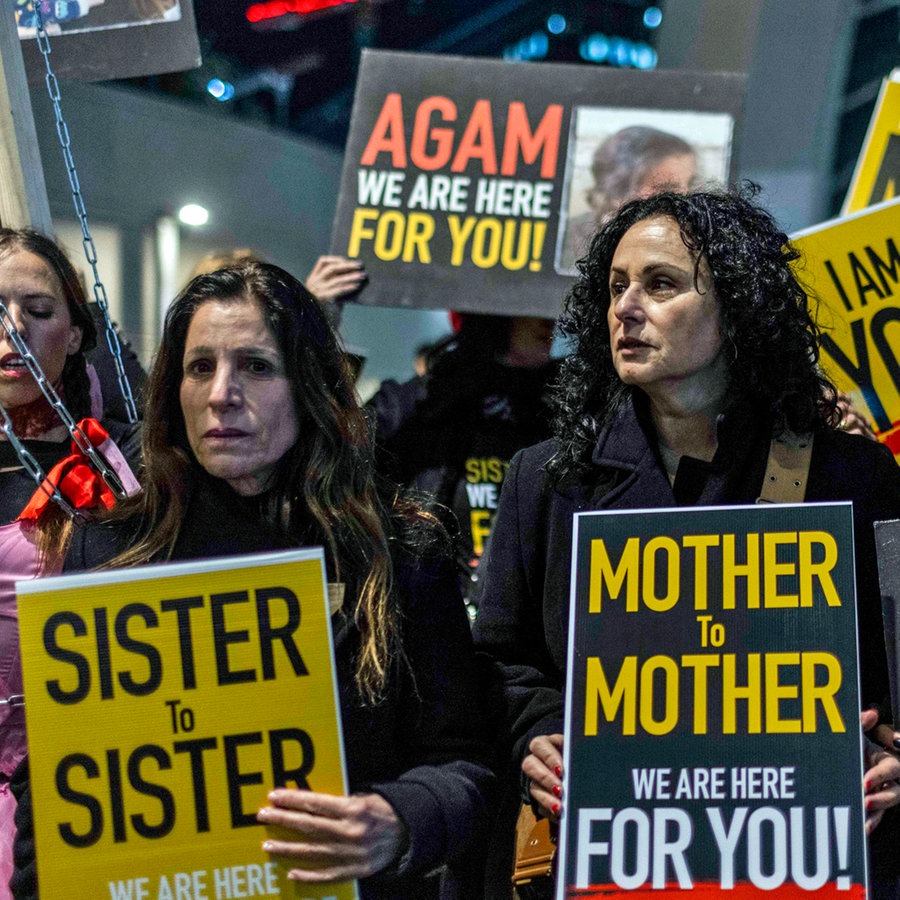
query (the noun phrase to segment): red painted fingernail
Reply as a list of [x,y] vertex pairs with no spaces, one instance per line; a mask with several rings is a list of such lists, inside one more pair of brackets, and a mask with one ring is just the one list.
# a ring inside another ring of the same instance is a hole
[[561,777],[562,771],[562,769],[560,765],[556,765],[554,771],[557,777]]
[[552,787],[553,794],[557,797],[561,797],[562,793],[562,789],[561,785],[557,784]]
[[557,803],[552,806],[551,810],[554,816],[558,816],[561,808],[560,804]]

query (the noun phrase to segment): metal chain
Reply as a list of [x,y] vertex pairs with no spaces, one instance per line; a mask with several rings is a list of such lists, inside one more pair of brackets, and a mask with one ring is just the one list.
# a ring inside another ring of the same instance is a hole
[[116,472],[90,442],[84,432],[74,420],[53,386],[49,381],[14,324],[4,301],[0,298],[0,324],[6,331],[13,345],[37,383],[40,389],[62,421],[77,447],[89,458],[112,491],[120,498],[127,496],[125,490]]
[[86,210],[72,153],[68,129],[61,108],[61,98],[58,82],[50,63],[50,41],[44,25],[40,0],[34,3],[37,29],[37,44],[44,60],[46,71],[45,79],[48,93],[54,108],[57,130],[68,175],[75,211],[80,222],[83,236],[82,242],[85,256],[91,267],[94,279],[93,295],[103,314],[106,326],[106,341],[114,361],[120,390],[125,403],[129,423],[136,423],[139,418],[130,383],[125,372],[119,337],[111,321],[106,292],[98,272],[96,249],[88,225]]
[[81,516],[69,503],[55,485],[47,480],[39,464],[14,433],[12,422],[5,408],[0,405],[0,428],[4,433],[20,460],[24,469],[29,473],[43,491],[66,512],[71,519]]

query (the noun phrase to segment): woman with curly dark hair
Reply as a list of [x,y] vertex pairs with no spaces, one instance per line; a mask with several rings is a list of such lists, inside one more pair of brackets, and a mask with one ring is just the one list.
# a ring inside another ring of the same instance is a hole
[[[525,782],[525,797],[552,820],[561,813],[563,717],[573,513],[582,511],[748,504],[760,498],[772,447],[812,448],[805,490],[806,501],[853,501],[863,702],[888,710],[888,678],[872,522],[900,514],[900,471],[886,447],[836,429],[836,391],[818,368],[818,333],[809,298],[793,272],[798,253],[749,189],[742,192],[665,193],[630,202],[595,236],[567,302],[560,328],[573,340],[573,352],[564,364],[556,396],[555,440],[522,451],[510,467],[482,574],[480,614],[475,626],[476,643],[496,662],[502,684],[503,710]],[[866,780],[868,829],[873,832],[888,808],[900,803],[900,760],[886,749],[870,757]],[[887,848],[873,853],[876,885],[899,887],[895,827],[881,827],[872,837]],[[869,708],[863,718],[864,728],[874,729],[880,716]]]
[[[556,406],[556,435],[566,435],[550,469],[560,475],[583,468],[602,428],[613,420],[622,403],[633,394],[632,386],[645,384],[645,392],[666,391],[672,382],[664,379],[658,386],[653,360],[658,354],[639,346],[628,307],[618,316],[613,307],[621,307],[622,282],[610,275],[622,238],[634,227],[634,237],[657,238],[681,256],[692,287],[706,300],[698,310],[698,320],[714,331],[709,335],[678,333],[671,341],[697,343],[705,336],[714,353],[715,387],[704,395],[720,394],[719,413],[728,405],[749,405],[770,415],[775,436],[787,429],[800,434],[833,422],[837,392],[818,370],[818,329],[812,317],[807,296],[790,266],[799,256],[768,213],[738,193],[663,194],[628,204],[594,239],[589,252],[579,265],[581,276],[572,287],[559,328],[574,340],[574,351],[565,364]],[[644,355],[651,356],[650,374],[639,374]],[[672,287],[660,283],[656,292]],[[658,303],[649,307],[662,309],[667,305]],[[643,224],[656,219],[655,228]]]

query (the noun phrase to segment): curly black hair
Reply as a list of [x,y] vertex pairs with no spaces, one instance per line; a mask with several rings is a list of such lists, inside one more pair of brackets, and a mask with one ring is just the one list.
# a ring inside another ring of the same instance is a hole
[[729,370],[728,402],[748,402],[772,424],[773,437],[786,430],[804,434],[834,422],[837,391],[818,368],[820,330],[812,314],[810,298],[798,280],[792,264],[801,257],[770,214],[753,201],[760,188],[748,182],[739,189],[727,191],[700,191],[686,194],[664,193],[628,202],[593,238],[587,255],[578,261],[579,277],[567,295],[559,329],[572,340],[573,351],[563,365],[555,394],[554,432],[559,449],[548,468],[556,479],[588,471],[591,452],[601,431],[633,389],[620,381],[613,366],[607,315],[610,300],[609,277],[614,252],[625,233],[638,222],[656,216],[668,216],[678,224],[685,246],[707,263],[721,315],[723,343]]

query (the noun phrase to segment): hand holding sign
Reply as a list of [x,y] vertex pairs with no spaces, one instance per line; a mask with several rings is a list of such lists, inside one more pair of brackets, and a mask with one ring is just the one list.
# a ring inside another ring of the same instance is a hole
[[[890,739],[891,743],[900,736],[897,732],[891,732],[887,726],[877,726],[878,714],[876,710],[871,709],[861,712],[862,727],[867,737],[864,748],[866,768],[864,779],[866,818],[866,833],[871,834],[879,824],[886,810],[891,807],[900,804],[900,760],[890,747],[880,746],[883,738]],[[874,743],[870,738],[874,738],[880,743]],[[881,731],[886,731],[888,735],[882,735]]]
[[305,281],[305,286],[320,302],[337,301],[362,289],[367,279],[363,265],[358,261],[335,255],[324,255],[319,257]]
[[562,733],[535,737],[529,745],[530,753],[522,762],[522,771],[530,780],[529,790],[533,800],[540,808],[540,812],[546,817],[558,822],[561,812],[562,787],[560,778],[562,773],[562,755],[564,738]]
[[868,419],[854,406],[850,397],[844,393],[839,393],[837,403],[837,409],[840,414],[838,429],[853,434],[858,434],[873,440],[878,440]]
[[342,797],[308,791],[279,789],[268,794],[272,806],[261,809],[257,816],[259,822],[297,833],[294,840],[268,840],[263,843],[263,850],[289,862],[294,861],[297,867],[289,871],[288,879],[312,883],[326,883],[347,881],[372,875],[390,865],[401,854],[405,841],[405,828],[389,803],[378,794],[366,794]]

